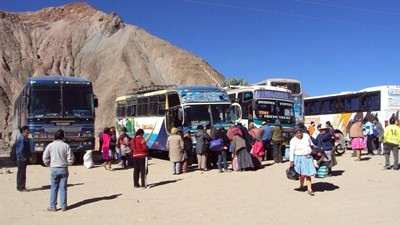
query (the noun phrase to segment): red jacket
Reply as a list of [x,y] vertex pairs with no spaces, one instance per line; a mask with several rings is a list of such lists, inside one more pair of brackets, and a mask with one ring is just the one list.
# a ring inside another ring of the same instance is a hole
[[141,136],[137,136],[133,138],[132,138],[130,142],[131,147],[133,156],[133,158],[143,158],[147,157],[148,149],[145,139]]

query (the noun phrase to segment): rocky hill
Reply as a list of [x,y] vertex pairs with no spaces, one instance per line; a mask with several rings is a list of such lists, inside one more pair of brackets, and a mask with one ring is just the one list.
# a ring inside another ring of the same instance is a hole
[[116,13],[106,14],[85,3],[74,3],[63,6],[47,8],[34,12],[15,13],[0,11],[0,76],[0,131],[5,137],[12,129],[13,104],[26,79],[31,76],[44,75],[58,75],[84,77],[92,81],[94,85],[94,90],[99,100],[96,125],[97,129],[114,124],[115,112],[115,97],[126,94],[130,89],[139,87],[143,85],[156,84],[166,85],[170,84],[185,85],[214,85],[223,81],[224,77],[214,69],[204,60],[163,40],[148,33],[143,29],[133,25],[125,24]]

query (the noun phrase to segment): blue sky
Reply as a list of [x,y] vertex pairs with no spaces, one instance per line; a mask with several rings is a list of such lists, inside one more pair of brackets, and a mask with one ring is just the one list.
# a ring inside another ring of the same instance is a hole
[[[302,81],[304,91],[312,96],[359,90],[368,87],[382,85],[400,85],[400,0],[227,0],[95,0],[85,1],[105,13],[116,12],[125,23],[141,27],[150,33],[202,58],[218,71],[226,77],[243,78],[251,84],[268,78],[277,77],[293,78]],[[18,1],[0,0],[0,9],[11,12],[34,11],[47,7],[64,5],[75,1],[49,0]]]

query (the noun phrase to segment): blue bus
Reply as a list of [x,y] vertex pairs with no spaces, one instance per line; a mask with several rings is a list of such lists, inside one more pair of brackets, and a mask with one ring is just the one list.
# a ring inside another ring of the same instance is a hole
[[[148,145],[151,150],[166,151],[166,142],[172,128],[175,127],[181,130],[190,129],[192,136],[197,129],[198,124],[205,127],[209,124],[215,127],[221,127],[228,128],[241,118],[241,107],[237,103],[232,104],[226,92],[221,88],[209,86],[185,86],[181,87],[160,85],[152,85],[137,89],[125,96],[117,97],[116,102],[116,126],[118,131],[120,127],[126,127],[129,135],[133,136],[135,131],[140,128],[144,130],[144,137]],[[192,140],[195,142],[193,135]]]
[[81,159],[86,150],[93,150],[95,143],[94,129],[95,119],[95,108],[99,103],[93,92],[92,83],[88,80],[80,77],[58,76],[35,76],[28,78],[16,100],[14,106],[13,130],[19,133],[18,128],[24,125],[29,126],[32,155],[32,163],[41,163],[42,154],[47,145],[54,140],[54,135],[57,130],[62,129],[65,131],[65,140],[71,147],[76,156],[77,161]]

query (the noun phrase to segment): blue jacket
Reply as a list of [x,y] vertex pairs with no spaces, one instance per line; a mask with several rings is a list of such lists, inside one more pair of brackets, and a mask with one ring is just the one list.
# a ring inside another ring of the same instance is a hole
[[18,160],[22,158],[26,159],[30,159],[31,155],[30,143],[28,138],[23,135],[21,135],[17,138],[16,149],[16,156]]
[[266,124],[261,127],[263,131],[262,134],[262,138],[260,139],[265,140],[271,140],[272,136],[272,128],[268,125]]
[[318,148],[321,148],[326,151],[329,151],[333,149],[332,135],[331,133],[327,131],[327,132],[323,134],[321,133],[318,135],[316,139]]

